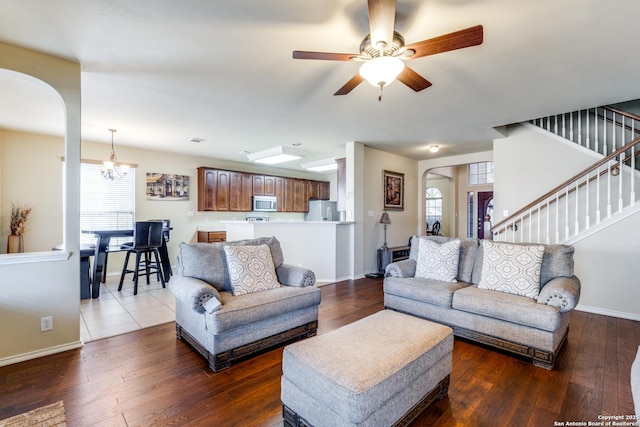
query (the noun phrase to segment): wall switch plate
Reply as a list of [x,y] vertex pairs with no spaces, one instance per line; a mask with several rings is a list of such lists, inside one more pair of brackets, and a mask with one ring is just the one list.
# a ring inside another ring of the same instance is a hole
[[507,210],[503,210],[503,217],[508,217],[509,215],[509,211]]
[[41,317],[41,332],[53,330],[53,320],[52,316]]
[[375,216],[374,215],[374,211],[373,210],[369,210],[368,212],[368,216],[371,217]]

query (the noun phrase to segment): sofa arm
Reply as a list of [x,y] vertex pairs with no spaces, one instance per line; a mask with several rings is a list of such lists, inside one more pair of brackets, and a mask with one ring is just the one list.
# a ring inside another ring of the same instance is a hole
[[218,292],[214,287],[203,281],[195,278],[178,275],[173,275],[169,282],[169,288],[176,299],[192,307],[196,311],[200,313],[206,313],[205,305],[209,299],[216,298],[220,303],[220,296]]
[[315,284],[316,280],[314,272],[308,269],[284,263],[276,268],[276,273],[279,281],[282,285],[300,287],[311,286]]
[[575,276],[570,277],[560,277],[550,280],[541,290],[538,297],[538,303],[550,305],[558,308],[562,312],[567,312],[573,310],[577,305],[580,297],[581,285],[579,279]]
[[398,261],[388,264],[385,270],[385,277],[393,277],[398,278],[413,277],[415,276],[416,266],[417,264],[415,260],[409,258],[409,259],[402,260]]

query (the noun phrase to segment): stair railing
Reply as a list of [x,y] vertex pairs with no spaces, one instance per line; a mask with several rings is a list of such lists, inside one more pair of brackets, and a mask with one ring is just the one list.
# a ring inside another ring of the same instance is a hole
[[539,118],[530,121],[532,124],[594,151],[606,156],[624,144],[640,135],[640,116],[620,110],[610,106],[603,106]]
[[574,237],[607,219],[622,212],[636,203],[635,187],[640,179],[636,169],[639,163],[636,159],[640,152],[637,146],[640,142],[640,135],[615,150],[594,164],[556,187],[492,227],[494,240],[519,242],[560,243]]

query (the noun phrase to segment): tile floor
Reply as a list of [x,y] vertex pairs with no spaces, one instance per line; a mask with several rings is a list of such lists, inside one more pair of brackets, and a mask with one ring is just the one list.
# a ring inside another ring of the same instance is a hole
[[81,317],[81,337],[85,343],[90,341],[113,336],[168,322],[175,321],[175,299],[168,288],[163,288],[159,282],[152,280],[150,285],[146,285],[145,277],[139,282],[137,295],[133,295],[133,283],[129,275],[125,281],[122,291],[118,291],[119,275],[109,275],[106,283],[101,285],[99,298],[82,300],[80,305]]

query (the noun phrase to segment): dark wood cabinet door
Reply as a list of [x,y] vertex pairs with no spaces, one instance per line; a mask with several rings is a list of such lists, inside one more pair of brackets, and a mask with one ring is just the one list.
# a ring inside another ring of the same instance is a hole
[[293,212],[308,212],[308,200],[309,202],[307,182],[308,181],[300,179],[294,179],[293,186]]
[[226,211],[230,210],[230,185],[231,171],[226,171],[218,170],[217,176],[216,201],[216,211]]
[[307,182],[307,187],[308,195],[309,199],[318,199],[319,197],[319,181],[310,180],[308,181]]
[[253,189],[253,178],[252,174],[246,173],[242,173],[241,198],[241,211],[248,212],[252,211],[253,207],[252,203]]
[[294,183],[295,179],[289,178],[285,178],[284,183],[283,212],[293,212],[294,190]]
[[253,175],[253,195],[264,195],[264,176],[260,175]]
[[217,170],[202,168],[198,168],[198,211],[216,211],[216,198],[217,176]]
[[276,177],[274,176],[264,176],[263,179],[264,187],[263,185],[264,192],[263,194],[267,196],[276,196]]
[[242,173],[231,171],[229,179],[229,211],[242,211]]
[[330,183],[328,182],[319,182],[319,190],[318,199],[323,200],[330,200]]
[[285,184],[286,178],[282,177],[275,177],[275,194],[277,202],[277,212],[285,212]]

